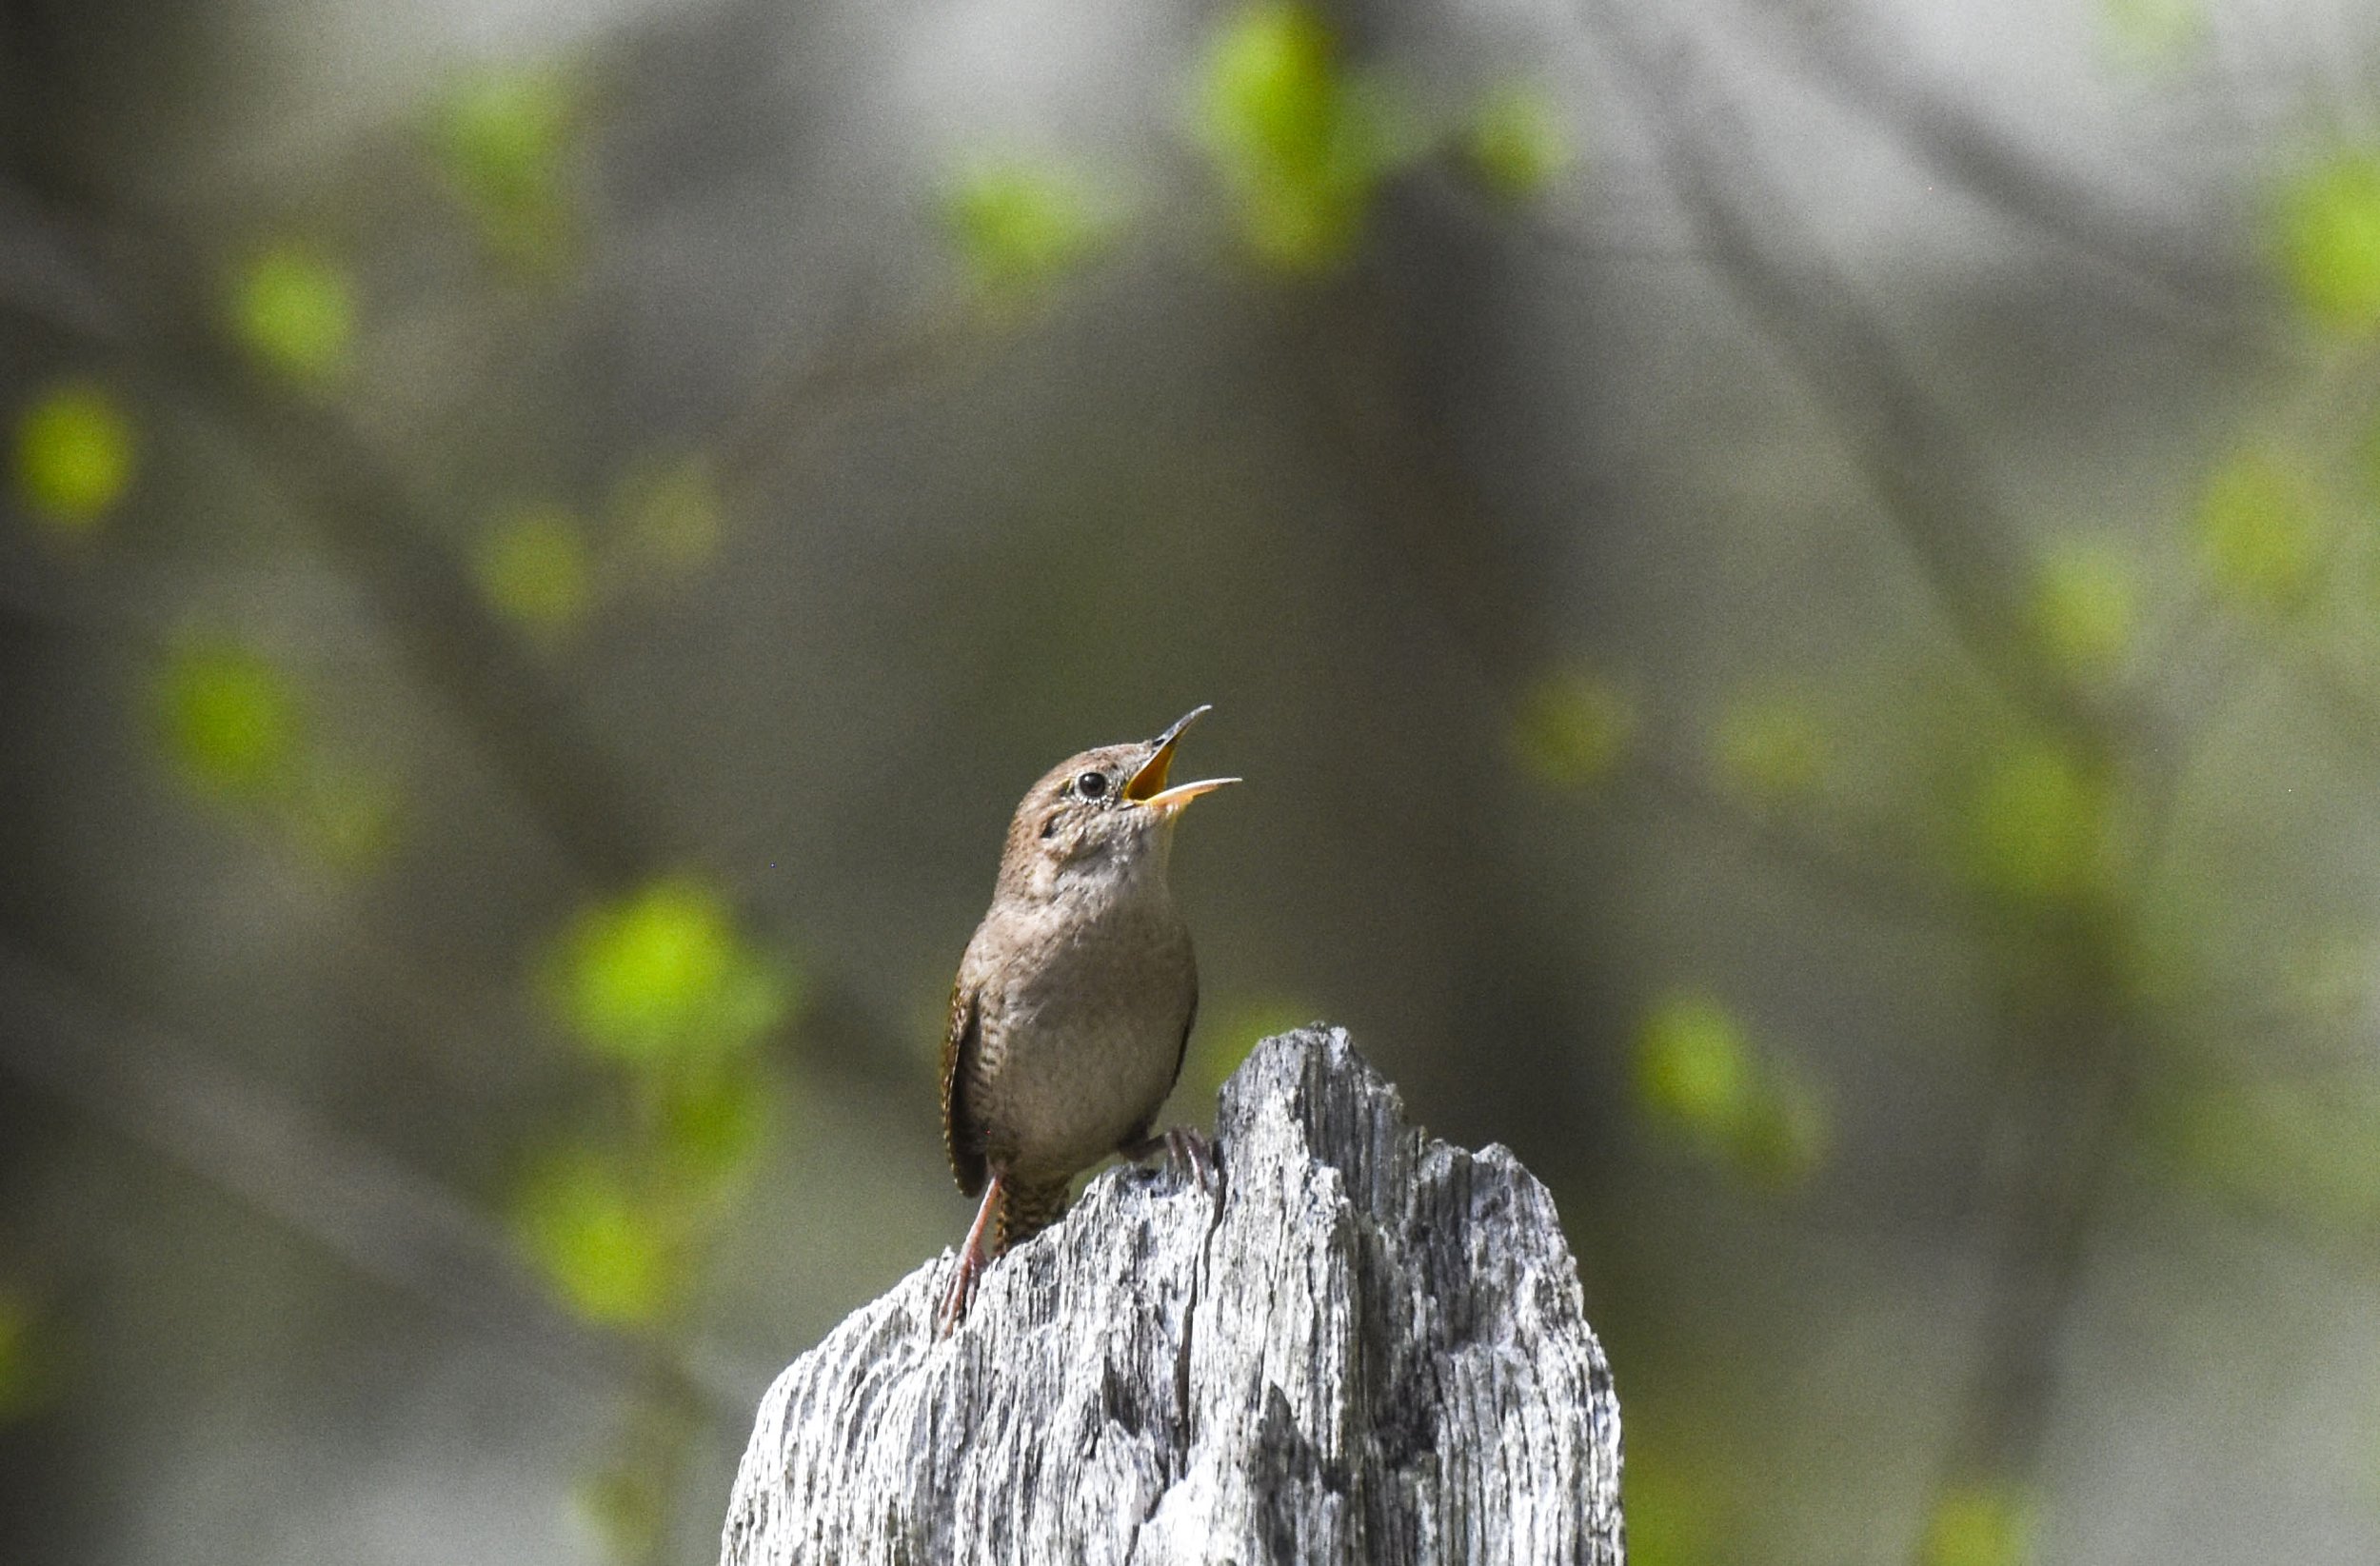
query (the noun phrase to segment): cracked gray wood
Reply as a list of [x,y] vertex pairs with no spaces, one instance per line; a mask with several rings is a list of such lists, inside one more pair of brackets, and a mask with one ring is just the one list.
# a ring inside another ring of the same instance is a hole
[[1398,1097],[1337,1030],[1308,1029],[1265,1041],[1225,1087],[1218,1118],[1220,1198],[1165,1171],[1121,1168],[1100,1176],[1062,1222],[995,1263],[959,1332],[937,1341],[931,1326],[948,1252],[856,1313],[780,1377],[763,1402],[724,1529],[722,1566],[891,1563],[1622,1563],[1618,1405],[1548,1192],[1503,1147],[1460,1151],[1407,1125]]

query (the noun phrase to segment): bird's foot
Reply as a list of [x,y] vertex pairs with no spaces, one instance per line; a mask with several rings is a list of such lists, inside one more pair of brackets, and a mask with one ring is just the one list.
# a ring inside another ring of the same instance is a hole
[[1169,1171],[1180,1177],[1186,1174],[1201,1190],[1212,1191],[1217,1186],[1218,1166],[1210,1140],[1193,1126],[1176,1125],[1158,1135],[1144,1138],[1121,1149],[1126,1158],[1139,1161],[1163,1150]]
[[979,1249],[971,1247],[961,1251],[936,1318],[937,1338],[948,1337],[968,1310],[985,1261]]
[[988,1182],[976,1216],[957,1258],[955,1269],[937,1316],[937,1338],[947,1338],[964,1315],[972,1299],[979,1279],[987,1262],[985,1244],[988,1226],[1005,1200],[1006,1178],[995,1172]]

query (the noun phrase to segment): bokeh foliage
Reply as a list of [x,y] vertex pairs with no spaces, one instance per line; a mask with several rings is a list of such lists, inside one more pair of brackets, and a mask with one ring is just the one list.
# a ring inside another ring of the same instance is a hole
[[2033,1502],[2024,1493],[2001,1484],[1980,1483],[1953,1487],[1937,1497],[1928,1520],[1920,1556],[1924,1566],[2015,1566],[2032,1557]]
[[1817,793],[1825,782],[1830,743],[1823,718],[1808,695],[1793,688],[1761,688],[1740,692],[1729,701],[1714,726],[1712,762],[1718,777],[1730,790],[1749,802],[1775,806]]
[[996,303],[1011,303],[1028,296],[1092,260],[1109,240],[1113,227],[1098,213],[1096,202],[1078,180],[1058,169],[1017,159],[971,166],[953,180],[943,194],[942,215],[952,244],[979,289]]
[[69,381],[41,392],[17,417],[12,468],[17,494],[29,513],[62,533],[82,533],[96,527],[123,498],[135,476],[137,448],[131,418],[109,390],[93,382]]
[[2343,147],[2302,168],[2285,183],[2278,198],[2277,241],[2288,283],[2310,317],[2323,327],[2361,337],[2380,326],[2380,155],[2361,147]]
[[254,647],[228,638],[208,637],[189,640],[170,652],[157,679],[156,708],[163,743],[184,779],[197,791],[230,799],[257,801],[285,788],[297,764],[305,732],[300,700],[288,676]]
[[602,1057],[635,1069],[667,1075],[683,1069],[700,1073],[721,1061],[743,1055],[786,1017],[796,994],[791,973],[744,943],[724,897],[699,877],[667,877],[623,900],[584,912],[562,940],[548,971],[548,993],[554,1011],[575,1039]]
[[1576,157],[1559,107],[1540,86],[1516,82],[1500,86],[1480,98],[1458,131],[1458,147],[1466,168],[1487,192],[1505,203],[1523,204],[1543,196],[1570,172]]
[[492,610],[529,635],[549,641],[578,628],[593,607],[595,566],[584,525],[567,510],[554,504],[523,505],[503,516],[479,541],[473,564],[475,577]]
[[2196,519],[2205,567],[2212,584],[2227,599],[2264,615],[2281,617],[2304,607],[2318,583],[2322,542],[2318,505],[2302,472],[2272,452],[2251,448],[2231,456],[2209,477]]
[[231,282],[228,309],[232,333],[264,367],[296,386],[317,388],[330,387],[349,372],[354,359],[358,307],[353,280],[347,269],[314,248],[287,241],[257,252],[239,268]]
[[485,248],[499,264],[527,276],[552,276],[567,267],[581,238],[580,202],[574,180],[586,116],[585,86],[569,68],[555,61],[474,69],[449,84],[430,116],[430,144],[448,188],[471,221]]
[[1522,768],[1537,782],[1554,789],[1587,789],[1609,776],[1624,758],[1636,719],[1630,699],[1613,684],[1589,669],[1572,668],[1554,671],[1539,678],[1521,695],[1512,728],[1512,743]]
[[1823,1102],[1788,1056],[1757,1050],[1735,1013],[1707,994],[1680,993],[1663,999],[1649,1011],[1640,1028],[1635,1057],[1637,1100],[1651,1124],[1693,1148],[1737,1179],[1767,1187],[1788,1187],[1807,1178],[1824,1159],[1828,1131]]
[[322,736],[292,674],[258,647],[235,636],[210,630],[181,635],[166,650],[152,676],[149,705],[157,743],[179,782],[196,797],[273,827],[290,842],[330,868],[348,871],[370,869],[388,854],[399,829],[403,800],[393,780]]
[[[1406,367],[1367,361],[1352,332],[1288,406],[1359,382],[1357,414],[1248,488],[1294,488],[1283,476],[1344,464],[1365,527],[1327,539],[1333,568],[1373,557],[1398,628],[1421,618],[1435,565],[1394,556],[1427,526],[1497,583],[1495,605],[1543,663],[1511,667],[1493,649],[1465,648],[1459,679],[1479,711],[1433,719],[1461,743],[1431,821],[1491,807],[1498,743],[1527,801],[1530,843],[1663,852],[1639,826],[1652,809],[1696,831],[1697,855],[1742,853],[1786,881],[1813,867],[1815,921],[1924,919],[1923,939],[1956,952],[1949,981],[1973,988],[1973,1044],[1912,1040],[1904,1059],[1872,1067],[1938,1087],[1934,1072],[1988,1082],[1975,1112],[2023,1127],[2099,1050],[2125,1074],[2099,1136],[2137,1171],[2222,1211],[2262,1215],[2360,1245],[2380,1226],[2380,1107],[2351,1050],[2370,1032],[2375,929],[2351,886],[2317,886],[2306,859],[2350,865],[2362,849],[2349,791],[2335,782],[2380,729],[2380,412],[2369,387],[2374,327],[2380,327],[2380,161],[2352,113],[2256,165],[2274,169],[2235,209],[2252,228],[2227,237],[2258,258],[2254,284],[2290,311],[2290,357],[2256,381],[2225,435],[2166,455],[2170,491],[2129,474],[2071,512],[2062,497],[1921,590],[1934,600],[1891,630],[1834,635],[1811,657],[1774,652],[1768,627],[1664,631],[1692,639],[1684,675],[1649,641],[1633,661],[1612,625],[1657,589],[1642,578],[1593,590],[1536,564],[1543,541],[1501,534],[1496,484],[1468,498],[1433,487],[1397,451],[1359,447],[1359,430],[1418,420],[1460,466],[1481,428],[1523,427],[1559,400],[1479,402],[1434,428],[1398,404]],[[475,67],[430,85],[407,117],[403,168],[372,164],[383,191],[410,180],[447,227],[375,223],[372,201],[293,189],[286,202],[249,203],[181,266],[196,281],[193,331],[213,332],[254,379],[309,417],[356,415],[342,425],[400,475],[418,467],[429,495],[406,544],[450,568],[471,629],[407,621],[418,581],[376,585],[350,564],[378,628],[425,667],[473,664],[488,635],[534,652],[479,709],[528,729],[599,678],[606,615],[641,595],[693,605],[730,538],[787,551],[804,569],[853,569],[812,495],[753,495],[708,387],[645,385],[635,354],[554,353],[605,385],[570,387],[566,417],[535,402],[541,353],[617,311],[686,308],[684,276],[640,295],[623,204],[680,190],[676,143],[640,140],[628,109],[634,79],[572,54]],[[498,1228],[578,1321],[649,1350],[655,1364],[685,1348],[702,1315],[705,1272],[796,1095],[809,1092],[776,1046],[803,1016],[811,986],[780,932],[715,874],[679,867],[618,822],[564,891],[524,876],[525,922],[544,934],[496,958],[506,990],[561,1048],[542,1056],[535,1114],[506,1105],[509,1183]],[[1481,229],[1518,239],[1532,288],[1636,300],[1604,271],[1595,199],[1626,191],[1646,167],[1633,116],[1656,124],[1686,97],[1617,69],[1609,162],[1604,139],[1571,125],[1567,104],[1604,109],[1543,69],[1499,54],[1478,74],[1414,69],[1396,30],[1349,26],[1351,12],[1263,2],[1197,18],[1196,44],[1156,84],[1143,83],[1151,116],[1187,101],[1182,189],[1170,190],[1200,237],[1231,235],[1242,318],[1200,323],[1217,345],[1278,330],[1324,298],[1369,321],[1433,373],[1434,332],[1500,366],[1517,362],[1463,314],[1406,298],[1411,257],[1383,249],[1389,288],[1353,264],[1383,224],[1437,224],[1413,249],[1439,259]],[[347,492],[210,405],[205,384],[124,373],[114,344],[78,360],[45,343],[24,394],[12,398],[11,487],[43,563],[95,593],[114,572],[137,605],[184,562],[139,552],[205,523],[232,537],[223,577],[197,572],[188,618],[109,622],[109,644],[129,649],[128,704],[176,793],[328,875],[310,894],[370,930],[377,890],[361,875],[441,841],[485,842],[432,775],[448,759],[392,761],[367,684],[279,621],[244,621],[239,600],[206,601],[262,562],[255,514]],[[1643,933],[1656,920],[1625,906],[1626,955],[1586,977],[1524,973],[1512,991],[1605,987],[1613,1016],[1558,1019],[1557,1061],[1525,1061],[1548,1104],[1557,1079],[1607,1079],[1662,1192],[1787,1235],[1802,1204],[1851,1200],[1833,1163],[1864,1133],[1837,1063],[1866,1046],[1811,1024],[1808,1012],[1857,1008],[1857,981],[1831,977],[1798,1008],[1715,936],[1740,926],[1708,896],[1707,865],[1664,865],[1623,884],[1692,903],[1697,935]],[[937,313],[887,287],[897,352],[833,361],[815,385],[842,376],[900,406],[917,382],[978,351],[998,368],[950,404],[919,400],[937,430],[975,404],[1010,405],[1016,365],[997,348],[1062,315],[1082,295],[1063,286],[1129,252],[1154,277],[1183,259],[1161,251],[1174,216],[1137,189],[1131,171],[1026,136],[996,155],[918,154],[908,188],[888,205],[943,247],[921,268],[940,287],[955,270],[974,307],[958,347],[918,355]],[[897,493],[921,558],[963,585],[967,659],[1017,633],[995,610],[1014,601],[1121,604],[1140,612],[1130,586],[1101,573],[1133,528],[1101,522],[1007,575],[1014,537],[998,515],[932,538],[931,505],[894,485],[870,446],[867,493]],[[1636,1554],[1653,1566],[1714,1566],[1746,1553],[1758,1463],[1672,1410],[1631,1448],[1630,1509]],[[2056,1474],[2019,1445],[1942,1466],[1903,1551],[1928,1566],[2010,1566],[2036,1556],[2039,1518],[2061,1503]],[[623,1561],[659,1558],[677,1469],[700,1422],[661,1378],[631,1389],[609,1451],[591,1464],[581,1498]],[[1277,992],[1224,988],[1191,1048],[1184,1088],[1194,1113],[1262,1034],[1334,1011],[1291,974]],[[2097,9],[2102,40],[2170,73],[2133,79],[2137,90],[2171,92],[2192,55],[2221,44],[2197,0],[2110,0]],[[1998,518],[1959,514],[1955,484],[1910,486],[1823,507],[1877,523],[1875,554]],[[1762,496],[1809,484],[1810,449],[1829,443],[1796,423],[1789,462],[1758,444],[1697,459]],[[1757,290],[1693,291],[1724,269],[1686,250],[1660,332],[1681,341],[1741,309]],[[0,1292],[0,1418],[24,1408],[39,1325],[30,1305]],[[1204,599],[1195,548],[1165,555],[1182,624],[1249,630]],[[1960,419],[1980,468],[2021,460],[2012,420]],[[1212,466],[1162,421],[1146,435],[1147,474]],[[1570,951],[1569,907],[1549,931],[1485,931],[1479,948]],[[1266,513],[1182,502],[1168,545],[1193,542],[1191,523],[1246,527]],[[666,404],[680,423],[622,437],[610,400]],[[2151,278],[2182,316],[2232,311],[2231,295]],[[1928,295],[1895,316],[1897,330],[1950,333],[1961,312]],[[1614,384],[1631,408],[1707,411],[1676,387]],[[405,336],[429,315],[418,285],[472,292],[439,318],[455,340]],[[1772,560],[1780,535],[1806,525],[1767,503],[1743,537]],[[1021,493],[1056,456],[1002,446],[999,475]],[[1802,388],[1820,410],[1862,367],[1854,350]],[[2180,496],[2157,517],[2157,532],[2113,513],[2129,492]],[[472,387],[435,384],[476,353],[508,361]],[[1399,530],[1391,514],[1400,488],[1425,491],[1423,526]],[[1800,203],[1747,200],[1754,228],[1781,225]],[[2098,1211],[2094,1192],[2049,1189],[2041,1209]],[[1655,1336],[1620,1345],[1650,1359],[1702,1352]],[[1910,406],[1874,422],[1887,446],[1923,422]],[[949,656],[933,626],[902,625],[918,657]],[[2088,222],[2022,253],[2091,248]],[[790,284],[803,309],[836,285],[807,271]],[[1683,454],[1692,421],[1665,417],[1656,441]],[[738,191],[833,189],[770,173]],[[2110,247],[2099,271],[2140,269],[2139,248]],[[1883,89],[1849,102],[1870,119],[1906,98]],[[1546,531],[1584,531],[1592,505],[1554,515]],[[1130,662],[1101,649],[1101,681],[1132,679]],[[803,439],[791,421],[760,420],[766,443]],[[1630,547],[1597,538],[1596,567],[1617,566]],[[1598,1286],[1631,1301],[1624,1259]],[[1270,433],[1298,424],[1251,397]],[[1756,147],[1721,172],[1756,178]],[[2318,801],[2318,843],[2292,801]],[[1754,394],[1721,369],[1730,408]],[[1452,182],[1486,202],[1434,199]]]
[[2139,585],[2136,566],[2121,547],[2109,541],[2077,538],[2062,540],[2046,553],[2035,567],[2031,627],[2044,658],[2060,674],[2079,686],[2103,685],[2121,672],[2139,637]]
[[744,937],[725,898],[702,877],[680,873],[583,911],[545,958],[541,985],[549,1012],[566,1037],[603,1069],[609,1091],[603,1112],[538,1158],[522,1182],[514,1217],[526,1248],[574,1309],[594,1321],[642,1327],[659,1325],[684,1310],[692,1298],[701,1248],[763,1145],[776,1086],[759,1047],[795,1013],[800,982],[785,960],[764,953]]
[[1297,4],[1264,4],[1241,10],[1226,23],[1210,48],[1198,106],[1206,143],[1235,204],[1241,239],[1257,260],[1292,273],[1322,270],[1343,260],[1360,240],[1372,200],[1389,171],[1419,151],[1418,129],[1388,85],[1349,65],[1331,25],[1313,8]]

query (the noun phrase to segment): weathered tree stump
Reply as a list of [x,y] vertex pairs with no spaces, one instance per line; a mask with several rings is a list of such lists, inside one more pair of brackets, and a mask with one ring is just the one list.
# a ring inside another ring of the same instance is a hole
[[1501,1146],[1467,1154],[1406,1124],[1398,1097],[1337,1030],[1309,1029],[1265,1041],[1224,1088],[1219,1118],[1220,1197],[1168,1172],[1124,1168],[1099,1177],[1064,1221],[995,1263],[958,1332],[938,1341],[932,1326],[947,1254],[856,1313],[780,1377],[763,1402],[724,1530],[723,1566],[972,1563],[1475,1563],[1621,1565],[1619,1410],[1547,1191]]

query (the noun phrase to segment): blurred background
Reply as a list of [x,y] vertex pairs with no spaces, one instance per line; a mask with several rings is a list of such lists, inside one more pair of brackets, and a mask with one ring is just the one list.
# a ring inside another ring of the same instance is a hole
[[1206,1002],[1177,1111],[1194,1120],[1257,1036],[1314,1017],[1345,1023],[1435,1134],[1508,1144],[1555,1189],[1625,1402],[1631,1544],[1638,1563],[2372,1561],[2380,1546],[2380,18],[2350,0],[1613,0],[1062,6],[1041,0],[347,4],[20,0],[0,21],[0,1558],[59,1565],[707,1561],[754,1404],[771,1373],[964,1229],[934,1107],[942,1008],[1019,794],[1055,760],[1215,703],[1182,764],[1251,780],[1190,818],[1174,878],[1200,943]]

